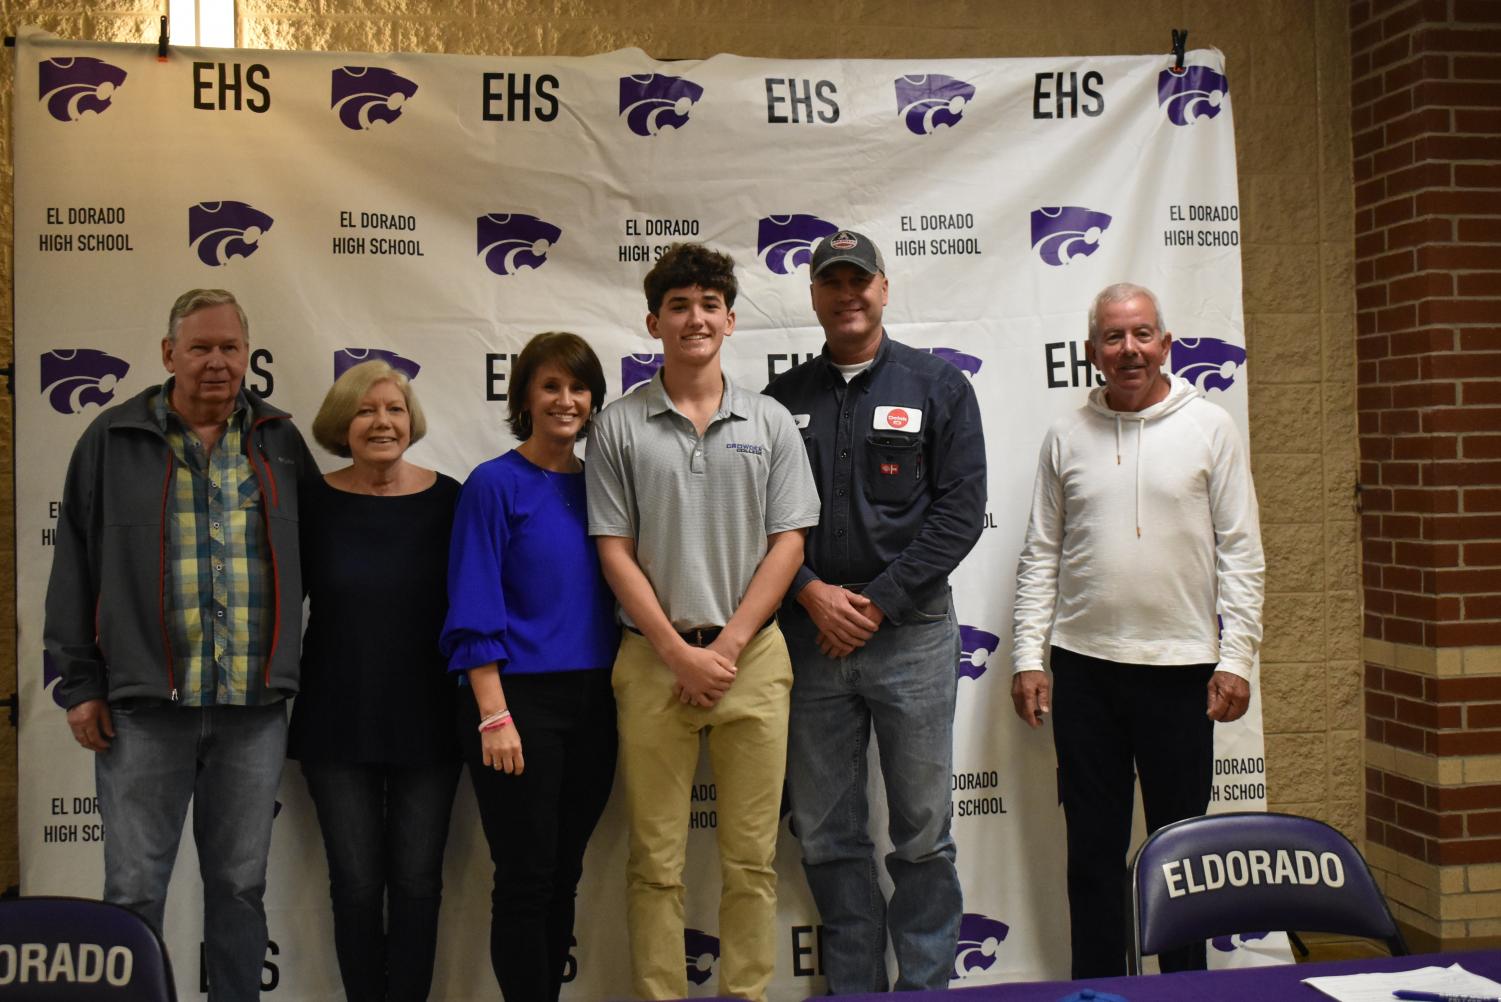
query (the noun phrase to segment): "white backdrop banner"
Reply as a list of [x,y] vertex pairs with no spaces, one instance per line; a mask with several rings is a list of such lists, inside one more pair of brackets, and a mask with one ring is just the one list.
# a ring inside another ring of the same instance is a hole
[[[1007,658],[1014,572],[1041,435],[1051,418],[1079,405],[1096,376],[1083,359],[1087,303],[1103,285],[1129,279],[1155,288],[1176,338],[1171,364],[1245,425],[1246,397],[1237,192],[1230,93],[1219,51],[1191,51],[1179,76],[1164,56],[989,60],[793,61],[731,57],[661,63],[634,49],[587,58],[379,55],[175,48],[160,62],[153,46],[80,43],[25,31],[17,44],[14,101],[17,541],[21,755],[20,837],[23,892],[98,895],[103,872],[91,755],[70,740],[41,641],[42,607],[61,487],[71,446],[95,412],[163,378],[159,345],[172,299],[195,285],[233,289],[253,321],[248,385],[308,425],[334,375],[355,360],[380,355],[412,374],[432,429],[412,458],[459,478],[513,444],[503,423],[510,365],[530,334],[566,328],[586,336],[605,362],[611,399],[649,376],[661,359],[644,329],[643,273],[673,239],[699,239],[736,257],[742,288],[726,371],[753,389],[821,347],[807,289],[810,244],[842,225],[867,232],[884,248],[891,283],[890,334],[945,358],[971,377],[983,407],[990,474],[982,540],[953,577],[963,638],[952,803],[966,907],[954,984],[1066,976],[1068,966],[1061,817],[1050,736],[1026,730],[1011,712]],[[296,764],[285,772],[270,869],[264,989],[278,999],[338,997],[323,846]],[[495,998],[487,951],[490,866],[466,781],[455,803],[434,999]],[[623,900],[625,842],[619,805],[612,802],[588,854],[567,998],[621,997],[629,988]],[[695,990],[710,995],[718,953],[715,785],[706,766],[694,791],[685,959]],[[779,852],[781,930],[774,996],[789,999],[820,992],[818,921],[800,870],[797,841],[784,831]],[[1216,810],[1265,806],[1260,707],[1218,732]],[[202,987],[200,886],[190,837],[176,867],[166,933],[185,995]],[[1216,943],[1215,956],[1232,957],[1240,940]]]

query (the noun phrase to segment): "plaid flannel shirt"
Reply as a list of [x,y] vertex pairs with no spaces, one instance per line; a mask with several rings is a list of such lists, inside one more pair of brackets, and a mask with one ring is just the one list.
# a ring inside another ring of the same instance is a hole
[[268,539],[260,487],[244,445],[250,432],[250,409],[242,390],[220,441],[207,453],[197,436],[168,405],[174,379],[168,377],[152,407],[176,462],[166,496],[167,552],[164,600],[179,701],[187,706],[257,705],[282,699],[282,694],[266,690],[262,674],[270,648],[275,599]]

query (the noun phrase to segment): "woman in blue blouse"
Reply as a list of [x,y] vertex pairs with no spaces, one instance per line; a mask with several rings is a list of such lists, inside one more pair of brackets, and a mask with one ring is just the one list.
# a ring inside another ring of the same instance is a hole
[[459,697],[459,732],[495,869],[490,944],[492,964],[505,999],[557,1000],[572,939],[575,894],[586,844],[606,804],[615,770],[617,737],[610,671],[619,641],[612,594],[602,579],[596,549],[587,534],[584,477],[574,446],[601,405],[606,387],[599,361],[587,344],[575,334],[548,331],[530,339],[512,370],[508,420],[519,447],[478,467],[463,486],[455,516],[448,572],[449,608],[440,643],[451,670],[468,676]]

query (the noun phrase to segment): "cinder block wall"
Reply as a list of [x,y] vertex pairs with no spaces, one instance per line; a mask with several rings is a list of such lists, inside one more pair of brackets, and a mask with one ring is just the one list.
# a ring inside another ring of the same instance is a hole
[[[1270,806],[1326,818],[1357,839],[1361,834],[1361,594],[1354,490],[1356,458],[1349,30],[1347,0],[1007,0],[832,0],[823,4],[768,0],[756,4],[695,0],[238,0],[238,43],[247,47],[520,55],[585,55],[634,45],[657,57],[703,57],[719,51],[766,57],[1004,57],[1167,52],[1172,27],[1190,28],[1190,47],[1215,46],[1226,52],[1238,133],[1252,446],[1269,562],[1263,698]],[[0,0],[0,19],[7,33],[28,22],[68,38],[153,41],[164,0]],[[0,59],[0,358],[10,359],[12,251],[10,121],[11,59]],[[17,882],[14,731],[0,739],[0,888]],[[0,606],[13,609],[13,499],[8,406],[0,419]],[[15,690],[13,617],[0,614],[0,698]]]

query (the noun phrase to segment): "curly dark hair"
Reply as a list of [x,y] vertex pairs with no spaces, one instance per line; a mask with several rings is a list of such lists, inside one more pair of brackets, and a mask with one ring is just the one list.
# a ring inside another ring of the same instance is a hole
[[734,274],[735,262],[729,255],[715,251],[700,243],[674,243],[657,261],[645,277],[643,284],[649,311],[653,315],[658,314],[665,295],[670,290],[695,286],[718,292],[724,297],[726,309],[732,309],[738,292],[738,283]]
[[[587,386],[591,394],[589,421],[602,408],[606,390],[605,378],[597,356],[583,338],[570,332],[550,331],[537,334],[527,342],[510,373],[510,386],[507,394],[508,422],[514,436],[519,442],[528,439],[532,432],[532,418],[527,406],[531,382],[539,368],[548,363],[554,363]],[[589,429],[588,421],[579,431],[579,438],[586,437]]]

